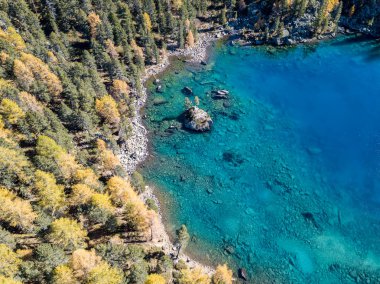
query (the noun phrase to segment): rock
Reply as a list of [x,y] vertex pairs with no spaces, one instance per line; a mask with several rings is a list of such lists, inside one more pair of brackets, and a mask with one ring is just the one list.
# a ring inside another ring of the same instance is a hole
[[211,118],[207,112],[201,109],[196,106],[193,106],[187,110],[182,114],[183,118],[184,126],[188,129],[199,132],[203,132],[208,131],[210,130],[213,123],[212,119]]
[[223,107],[227,108],[231,107],[231,103],[227,101],[224,101],[223,103]]
[[218,90],[216,91],[212,91],[212,95],[211,95],[213,99],[228,99],[229,92],[226,90]]
[[320,148],[316,147],[309,147],[308,146],[307,151],[310,155],[317,155],[321,153],[322,151]]
[[225,247],[225,251],[229,254],[234,254],[235,250],[233,246],[229,245]]
[[192,89],[188,87],[184,87],[182,90],[182,94],[183,93],[186,95],[192,95],[193,93]]
[[201,66],[202,65],[206,66],[207,65],[207,61],[206,63],[203,59],[201,62]]
[[158,85],[160,82],[160,78],[159,80],[158,78],[154,80],[153,83],[153,84]]
[[154,97],[153,104],[153,105],[158,106],[158,105],[162,105],[168,103],[166,99],[163,97],[159,96],[155,98]]
[[156,88],[156,92],[161,93],[162,91],[162,85],[158,85]]
[[289,37],[290,33],[287,29],[283,29],[281,37],[284,38]]
[[248,281],[247,273],[245,269],[243,268],[239,268],[238,273],[239,278],[244,279],[242,280]]

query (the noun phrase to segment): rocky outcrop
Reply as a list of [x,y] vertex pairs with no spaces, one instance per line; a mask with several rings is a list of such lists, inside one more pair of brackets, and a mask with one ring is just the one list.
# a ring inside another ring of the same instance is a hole
[[184,127],[190,130],[198,132],[203,132],[208,131],[211,129],[213,122],[209,114],[205,111],[201,109],[196,106],[194,106],[186,110],[182,116],[183,123]]

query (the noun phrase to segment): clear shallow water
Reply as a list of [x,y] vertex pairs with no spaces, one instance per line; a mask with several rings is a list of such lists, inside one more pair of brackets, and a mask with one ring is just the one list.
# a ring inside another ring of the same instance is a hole
[[[171,234],[184,222],[194,237],[187,251],[201,259],[212,262],[228,262],[231,267],[245,267],[251,276],[250,284],[276,280],[282,283],[349,283],[357,280],[380,283],[380,48],[376,42],[358,38],[341,38],[311,46],[301,46],[287,50],[263,47],[253,48],[240,48],[221,45],[216,47],[207,67],[193,67],[179,64],[161,78],[165,91],[158,95],[150,85],[152,94],[147,105],[147,126],[151,133],[152,157],[142,169],[149,182],[158,188],[166,209],[165,213]],[[188,85],[201,100],[200,107],[208,111],[214,120],[214,129],[210,133],[196,134],[180,129],[180,124],[176,119],[184,109],[184,95],[180,90]],[[210,95],[211,89],[226,89],[230,91],[230,100],[213,100]]]

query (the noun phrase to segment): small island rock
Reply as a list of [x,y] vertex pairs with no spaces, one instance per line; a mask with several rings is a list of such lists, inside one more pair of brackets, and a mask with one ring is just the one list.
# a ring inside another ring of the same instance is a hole
[[212,119],[211,118],[207,112],[201,109],[196,106],[194,106],[185,111],[183,115],[184,126],[189,129],[194,131],[201,132],[208,131],[210,130],[213,123]]

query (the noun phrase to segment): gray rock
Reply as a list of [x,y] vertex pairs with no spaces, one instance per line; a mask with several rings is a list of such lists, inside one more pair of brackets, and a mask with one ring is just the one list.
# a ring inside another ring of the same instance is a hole
[[211,95],[213,99],[228,99],[229,92],[226,90],[218,90],[216,91],[212,91],[212,95]]
[[184,125],[186,128],[194,131],[201,132],[209,131],[210,130],[213,123],[212,119],[211,118],[207,112],[201,109],[196,106],[194,106],[185,111],[183,115]]
[[284,38],[289,37],[290,33],[287,29],[283,29],[281,37]]
[[182,92],[186,95],[192,95],[193,93],[192,89],[188,87],[184,87],[182,90]]

